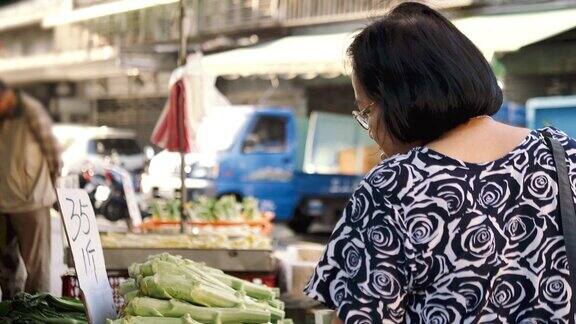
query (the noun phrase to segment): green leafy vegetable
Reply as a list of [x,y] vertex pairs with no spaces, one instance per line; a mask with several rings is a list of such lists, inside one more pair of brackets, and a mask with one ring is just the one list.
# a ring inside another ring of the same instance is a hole
[[0,314],[0,323],[7,323],[21,324],[36,323],[69,324],[81,324],[88,323],[85,315],[85,309],[83,304],[76,300],[56,297],[48,294],[43,294],[33,295],[25,293],[20,293],[13,300],[6,303],[2,303],[3,310]]
[[[233,221],[240,222],[246,220],[250,221],[259,219],[263,216],[258,207],[259,201],[253,197],[245,197],[241,203],[237,201],[237,198],[233,195],[227,195],[216,199],[204,196],[201,196],[189,205],[186,206],[193,221],[209,222],[222,221]],[[152,202],[150,206],[150,210],[155,220],[166,221],[180,221],[180,199],[173,199],[164,202],[157,200]]]
[[203,196],[201,196],[194,202],[193,207],[191,213],[193,219],[197,221],[215,221],[214,213],[213,211],[215,203],[214,199]]
[[188,314],[180,318],[155,317],[126,316],[128,317],[115,320],[108,320],[106,324],[195,324],[200,323],[192,319]]
[[136,282],[133,278],[129,278],[129,279],[121,283],[118,288],[118,293],[123,296],[132,291],[137,291],[138,289]]
[[122,290],[129,290],[135,286],[139,288],[138,296],[131,296],[125,310],[128,315],[147,317],[167,317],[180,318],[186,314],[190,315],[192,319],[204,323],[260,323],[277,322],[283,320],[285,315],[283,302],[277,299],[278,291],[265,286],[236,278],[221,271],[196,262],[166,253],[150,256],[146,262],[129,266],[129,274],[135,281],[126,283]]
[[232,195],[228,195],[220,198],[214,205],[213,213],[216,220],[235,221],[241,220],[241,205],[236,201],[236,197]]
[[195,320],[204,323],[266,323],[270,321],[271,317],[270,313],[266,311],[252,309],[232,308],[214,308],[197,306],[184,302],[173,299],[171,300],[163,300],[146,297],[137,297],[132,300],[125,309],[126,314],[131,315],[150,317],[174,317],[178,318],[188,314]]
[[259,202],[256,198],[252,197],[245,197],[242,203],[242,208],[244,216],[246,220],[256,220],[261,218],[262,217],[261,213],[259,209]]

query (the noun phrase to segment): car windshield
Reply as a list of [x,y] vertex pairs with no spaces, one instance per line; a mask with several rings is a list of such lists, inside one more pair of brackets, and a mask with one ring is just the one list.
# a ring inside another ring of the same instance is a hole
[[226,150],[230,148],[239,130],[245,123],[249,111],[239,108],[228,108],[215,111],[203,118],[198,129],[196,137],[199,152],[216,152]]
[[141,148],[135,139],[127,138],[105,138],[103,139],[93,139],[89,141],[88,145],[88,149],[89,153],[101,155],[109,155],[114,152],[120,155],[135,155],[143,153]]

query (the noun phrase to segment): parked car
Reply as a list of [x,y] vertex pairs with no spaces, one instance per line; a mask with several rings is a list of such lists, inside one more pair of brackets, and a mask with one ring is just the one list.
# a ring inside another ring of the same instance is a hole
[[[186,165],[188,196],[206,194],[215,196],[234,195],[239,199],[248,196],[259,198],[261,209],[275,212],[277,220],[289,221],[295,231],[305,232],[314,220],[328,225],[333,224],[339,217],[348,199],[361,179],[363,169],[354,174],[342,172],[340,162],[341,152],[360,151],[371,143],[367,135],[349,116],[325,113],[313,113],[310,118],[297,118],[292,109],[271,107],[230,107],[212,112],[201,123],[197,133],[198,153],[186,156]],[[180,189],[179,171],[180,161],[177,153],[162,152],[152,159],[148,173],[143,180],[143,190],[168,195]],[[354,160],[352,164],[362,165],[361,161]]]
[[143,172],[146,162],[146,156],[137,141],[134,132],[129,130],[106,127],[107,126],[98,127],[67,124],[57,124],[52,128],[63,149],[62,157],[64,164],[62,172],[63,175],[74,174],[79,174],[87,168],[97,166],[101,166],[106,159],[115,159],[117,164],[132,173],[138,175]]

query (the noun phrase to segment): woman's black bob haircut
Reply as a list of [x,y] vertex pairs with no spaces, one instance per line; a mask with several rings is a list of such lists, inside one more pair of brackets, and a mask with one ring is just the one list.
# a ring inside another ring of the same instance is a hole
[[369,98],[379,106],[379,125],[384,125],[387,132],[394,140],[405,143],[427,143],[436,139],[446,132],[476,116],[492,115],[498,111],[502,103],[502,93],[491,67],[477,47],[448,20],[439,13],[425,5],[414,2],[406,2],[397,6],[385,15],[362,30],[354,39],[348,50],[348,54],[351,59],[354,76]]

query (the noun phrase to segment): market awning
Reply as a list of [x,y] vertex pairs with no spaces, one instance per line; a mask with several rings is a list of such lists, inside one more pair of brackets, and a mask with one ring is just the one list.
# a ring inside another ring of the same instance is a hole
[[201,64],[212,74],[232,77],[256,75],[264,76],[269,75],[279,75],[288,79],[297,76],[313,78],[319,75],[326,77],[334,77],[345,73],[345,52],[353,37],[353,33],[339,33],[337,34],[311,35],[290,36],[247,48],[242,48],[205,56]]
[[53,27],[53,26],[69,24],[112,15],[119,14],[131,11],[144,9],[160,5],[163,5],[178,2],[178,0],[140,0],[136,1],[132,0],[118,0],[120,1],[115,1],[73,10],[64,12],[46,17],[42,22],[43,27]]
[[[312,78],[317,76],[334,77],[346,72],[346,57],[345,52],[353,37],[354,33],[340,33],[336,34],[289,36],[279,39],[247,48],[242,48],[205,56],[203,64],[208,71],[220,76],[234,77],[255,75],[260,76],[276,75],[281,77],[290,78],[297,76]],[[522,47],[545,39],[576,27],[576,8],[550,11],[527,13],[478,16],[453,20],[454,24],[477,45],[488,60],[492,59],[494,53],[516,51]]]
[[576,27],[576,9],[564,9],[558,10],[526,13],[494,15],[478,16],[454,20],[454,24],[468,37],[477,45],[486,57],[490,60],[495,52],[510,52],[515,51],[527,45],[535,43],[569,30]]

